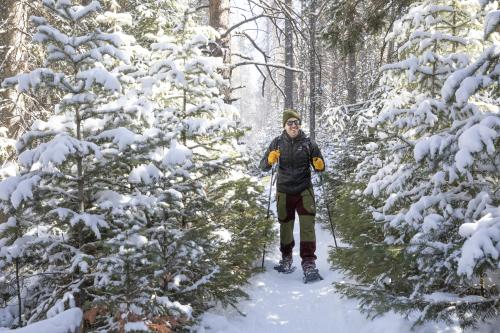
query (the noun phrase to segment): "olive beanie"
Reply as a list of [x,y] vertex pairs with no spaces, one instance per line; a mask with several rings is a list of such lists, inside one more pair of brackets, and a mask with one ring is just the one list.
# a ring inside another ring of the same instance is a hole
[[284,127],[288,119],[292,118],[296,118],[300,120],[301,120],[301,118],[297,111],[296,111],[292,109],[286,109],[283,114],[283,127]]

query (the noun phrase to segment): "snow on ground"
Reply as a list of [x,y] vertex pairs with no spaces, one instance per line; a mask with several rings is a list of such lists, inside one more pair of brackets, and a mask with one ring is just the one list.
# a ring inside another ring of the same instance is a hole
[[[397,314],[391,313],[373,320],[368,319],[357,310],[357,301],[340,298],[340,294],[336,293],[332,283],[342,281],[343,277],[339,272],[330,270],[327,258],[329,246],[333,246],[333,240],[331,234],[320,226],[316,224],[317,238],[317,266],[325,280],[309,284],[303,284],[298,245],[294,250],[294,262],[297,266],[296,271],[288,275],[279,274],[273,268],[280,258],[279,250],[273,245],[274,251],[266,256],[265,264],[266,272],[255,276],[250,282],[250,286],[246,290],[251,300],[239,302],[238,309],[247,315],[242,317],[235,309],[218,309],[204,315],[197,332],[202,333],[216,332],[221,333],[253,333],[257,332],[270,333],[320,332],[359,333],[399,333],[410,332],[411,323]],[[414,332],[420,333],[454,333],[463,332],[457,327],[448,327],[443,324],[430,324]],[[296,220],[295,238],[298,242],[298,220]]]
[[79,308],[72,308],[58,314],[51,318],[34,323],[25,327],[10,330],[6,328],[0,328],[0,332],[5,333],[67,333],[78,332],[82,321],[83,315],[83,311]]
[[[280,259],[278,245],[271,246],[265,260],[266,271],[253,277],[245,291],[250,295],[250,300],[241,301],[238,305],[238,309],[247,315],[242,317],[235,309],[216,309],[205,314],[196,330],[199,333],[262,333],[334,332],[343,333],[400,333],[411,332],[411,323],[399,315],[390,313],[372,320],[366,318],[358,309],[358,301],[341,298],[340,294],[336,292],[332,282],[341,282],[344,278],[340,272],[331,270],[327,261],[329,248],[334,245],[331,233],[320,225],[316,223],[317,249],[317,267],[325,280],[308,284],[303,284],[298,244],[299,236],[299,224],[297,215],[294,232],[297,245],[294,249],[294,263],[297,267],[296,271],[287,275],[278,273],[272,268]],[[448,326],[443,323],[431,323],[415,330],[414,333],[458,333],[463,331],[457,326]]]

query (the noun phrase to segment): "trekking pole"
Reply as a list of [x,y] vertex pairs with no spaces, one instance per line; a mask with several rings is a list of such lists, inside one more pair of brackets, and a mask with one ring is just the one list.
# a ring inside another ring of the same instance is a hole
[[[266,219],[269,223],[270,212],[271,194],[272,193],[273,181],[276,165],[272,167],[272,170],[269,192]],[[265,241],[263,248],[262,259],[261,268],[264,269],[264,262],[266,250],[266,243]],[[264,231],[264,239],[268,238],[267,237],[267,227]]]
[[335,229],[332,220],[330,209],[328,201],[326,197],[327,194],[325,190],[322,174],[320,173],[319,172],[321,186],[324,194],[325,196],[325,202],[328,213],[328,215],[331,227],[334,240],[335,244],[335,247],[338,248],[338,247],[335,234]]

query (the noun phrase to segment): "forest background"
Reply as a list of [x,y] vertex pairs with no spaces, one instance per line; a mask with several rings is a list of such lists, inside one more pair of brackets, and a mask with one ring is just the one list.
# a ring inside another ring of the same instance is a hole
[[499,142],[500,12],[497,0],[388,1],[275,1],[152,1],[116,0],[90,1],[48,0],[39,1],[3,0],[0,15],[0,203],[0,253],[1,327],[18,328],[77,309],[83,331],[153,330],[189,330],[200,315],[215,305],[235,306],[245,295],[242,287],[255,272],[264,246],[274,240],[266,216],[266,199],[256,165],[268,141],[281,131],[281,112],[294,107],[302,116],[304,130],[319,143],[327,160],[328,172],[323,178],[325,189],[320,202],[335,218],[333,227],[346,246],[331,249],[330,263],[356,282],[335,285],[339,293],[361,300],[361,308],[371,316],[393,310],[406,315],[417,312],[415,325],[431,320],[448,320],[469,327],[498,316],[500,231]]

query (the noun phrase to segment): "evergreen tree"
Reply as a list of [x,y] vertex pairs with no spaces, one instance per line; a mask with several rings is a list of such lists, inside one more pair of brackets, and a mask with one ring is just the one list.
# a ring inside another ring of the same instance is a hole
[[151,43],[155,39],[158,34],[170,33],[184,13],[186,9],[186,1],[177,1],[171,0],[159,1],[147,0],[143,1],[137,0],[113,0],[114,6],[118,11],[128,13],[131,19],[130,23],[125,28],[126,32],[134,36],[139,44],[145,47],[149,47]]
[[[483,278],[488,269],[498,269],[498,238],[495,234],[498,227],[497,215],[499,199],[497,195],[499,159],[494,147],[498,145],[498,82],[497,78],[498,54],[494,55],[496,35],[483,40],[481,23],[488,12],[495,12],[497,4],[492,3],[481,6],[475,1],[425,1],[412,7],[407,15],[396,23],[391,37],[399,44],[399,62],[385,66],[380,89],[375,93],[379,100],[372,104],[372,130],[376,135],[364,161],[359,167],[358,179],[369,182],[364,192],[372,207],[372,214],[386,243],[404,260],[399,282],[391,279],[390,271],[376,275],[369,286],[343,285],[340,290],[349,296],[362,297],[362,306],[373,313],[385,312],[392,309],[407,314],[416,309],[422,310],[415,323],[431,319],[451,320],[455,315],[463,326],[474,325],[477,321],[492,317],[498,310],[496,291],[483,284]],[[484,227],[483,233],[474,233]]]
[[[210,43],[216,42],[217,34],[212,28],[198,25],[185,7],[185,14],[173,31],[158,34],[157,39],[152,45],[151,82],[163,89],[152,89],[153,98],[164,108],[173,112],[168,124],[175,133],[176,146],[191,153],[187,169],[172,168],[171,172],[177,177],[177,190],[182,197],[182,208],[175,218],[184,235],[173,240],[173,247],[180,249],[173,252],[163,270],[169,294],[191,304],[197,314],[215,301],[220,301],[225,305],[234,303],[238,297],[244,295],[240,287],[253,270],[251,262],[261,253],[265,222],[262,205],[257,204],[259,193],[256,181],[243,176],[246,159],[237,139],[244,134],[236,109],[222,101],[221,91],[227,84],[218,71],[222,63],[220,58],[212,58],[204,55]],[[243,214],[241,206],[247,207]],[[228,210],[233,207],[237,211]]]
[[[359,104],[328,109],[324,116],[327,121],[323,123],[322,129],[324,133],[320,138],[328,147],[323,153],[327,160],[327,164],[331,172],[323,176],[325,194],[321,195],[331,213],[327,217],[333,219],[329,229],[333,227],[337,238],[341,238],[343,246],[332,248],[329,255],[329,260],[333,268],[341,271],[347,276],[354,279],[358,283],[353,285],[342,282],[334,283],[337,289],[349,295],[352,288],[362,287],[372,283],[382,285],[388,281],[392,281],[391,287],[394,292],[398,293],[409,292],[411,285],[407,280],[405,274],[410,268],[411,262],[405,257],[405,253],[401,251],[401,246],[386,244],[382,225],[373,223],[371,216],[368,212],[369,208],[380,204],[381,200],[363,197],[361,191],[364,184],[356,180],[356,168],[366,154],[365,149],[373,146],[373,133],[365,132],[367,122],[369,118],[365,108],[370,102]],[[362,299],[361,304],[365,307],[369,307],[369,301]]]
[[[28,323],[47,316],[53,316],[68,307],[89,307],[94,303],[100,305],[103,293],[106,305],[114,304],[104,309],[111,321],[102,325],[112,330],[130,319],[127,313],[134,312],[149,290],[132,293],[144,285],[144,280],[132,275],[120,274],[132,272],[132,265],[145,264],[146,251],[134,256],[130,248],[140,248],[144,243],[139,234],[147,223],[147,216],[157,214],[176,201],[175,196],[165,194],[166,190],[154,191],[133,185],[141,181],[164,180],[163,173],[149,162],[157,141],[164,141],[168,134],[154,129],[154,115],[148,102],[134,89],[126,89],[140,76],[130,64],[130,55],[125,49],[131,38],[119,32],[107,33],[99,30],[94,14],[101,9],[96,0],[85,6],[75,5],[68,1],[44,0],[44,4],[58,19],[58,27],[50,25],[45,18],[35,16],[32,20],[38,31],[34,39],[47,47],[46,67],[5,80],[4,86],[16,85],[22,91],[47,87],[61,92],[65,97],[55,106],[55,115],[47,121],[37,121],[28,132],[21,137],[17,145],[21,169],[19,175],[7,179],[0,183],[2,208],[10,217],[2,226],[2,266],[22,262],[22,272],[29,281],[29,288],[22,290],[26,293],[23,313]],[[105,289],[111,286],[116,295],[110,296]],[[125,298],[117,291],[128,287]],[[125,267],[121,272],[116,267],[121,265]]]
[[[248,158],[237,140],[244,134],[236,109],[224,103],[221,91],[228,83],[218,74],[222,59],[206,57],[205,52],[218,35],[212,28],[196,25],[187,2],[177,2],[170,18],[162,17],[143,34],[141,24],[148,25],[149,21],[137,13],[106,12],[96,16],[101,7],[96,0],[85,6],[74,5],[68,1],[44,0],[44,4],[54,16],[58,26],[51,25],[49,19],[38,17],[32,19],[38,30],[36,41],[43,43],[47,50],[46,67],[8,79],[2,85],[35,92],[48,88],[64,96],[54,109],[55,115],[46,121],[38,120],[18,142],[20,172],[0,183],[1,208],[11,218],[0,226],[0,269],[17,281],[29,281],[28,285],[15,287],[9,298],[22,294],[23,303],[18,316],[29,323],[58,313],[69,307],[82,307],[86,312],[87,327],[94,330],[117,331],[134,328],[144,330],[181,329],[216,302],[232,305],[245,294],[241,288],[253,272],[253,262],[260,257],[263,244],[272,238],[263,236],[270,223],[265,218],[260,188],[256,180],[244,175]],[[142,45],[137,45],[123,30],[133,32]],[[129,18],[139,17],[139,24]]]
[[[149,128],[148,133],[163,133],[163,140],[156,140],[153,145],[156,149],[150,157],[154,165],[148,165],[137,171],[134,188],[142,188],[141,193],[163,191],[163,210],[161,214],[148,211],[141,228],[124,230],[114,242],[114,248],[119,249],[119,261],[113,255],[99,267],[108,271],[103,276],[114,276],[112,297],[100,297],[100,302],[107,309],[113,304],[127,304],[126,311],[120,311],[125,321],[119,322],[120,328],[128,320],[140,320],[158,325],[170,322],[170,316],[186,315],[184,319],[193,319],[218,300],[225,305],[234,303],[243,294],[241,287],[253,271],[251,263],[262,250],[265,222],[262,206],[257,202],[258,193],[255,180],[241,176],[244,159],[236,140],[244,133],[237,123],[237,110],[225,104],[221,98],[221,89],[226,83],[217,72],[221,59],[205,57],[204,53],[210,43],[215,41],[217,34],[211,28],[197,25],[187,7],[178,3],[176,7],[184,13],[173,15],[181,20],[172,28],[168,25],[161,26],[156,33],[147,35],[145,47],[151,50],[143,60],[147,70],[138,80],[140,94],[149,101],[155,115],[154,128]],[[233,212],[226,208],[247,206],[244,215],[240,209]],[[105,312],[95,320],[97,325],[106,321]],[[161,170],[162,177],[155,177],[154,170]],[[117,323],[107,323],[108,329]],[[129,284],[140,287],[132,290]],[[106,289],[110,288],[109,283],[105,283]],[[124,242],[132,237],[136,240]]]
[[355,48],[362,43],[366,35],[372,35],[391,25],[397,16],[416,0],[404,0],[388,1],[373,0],[361,2],[349,0],[347,1],[330,1],[327,8],[328,24],[326,25],[323,36],[330,45],[338,49],[345,55],[349,53],[351,49]]

